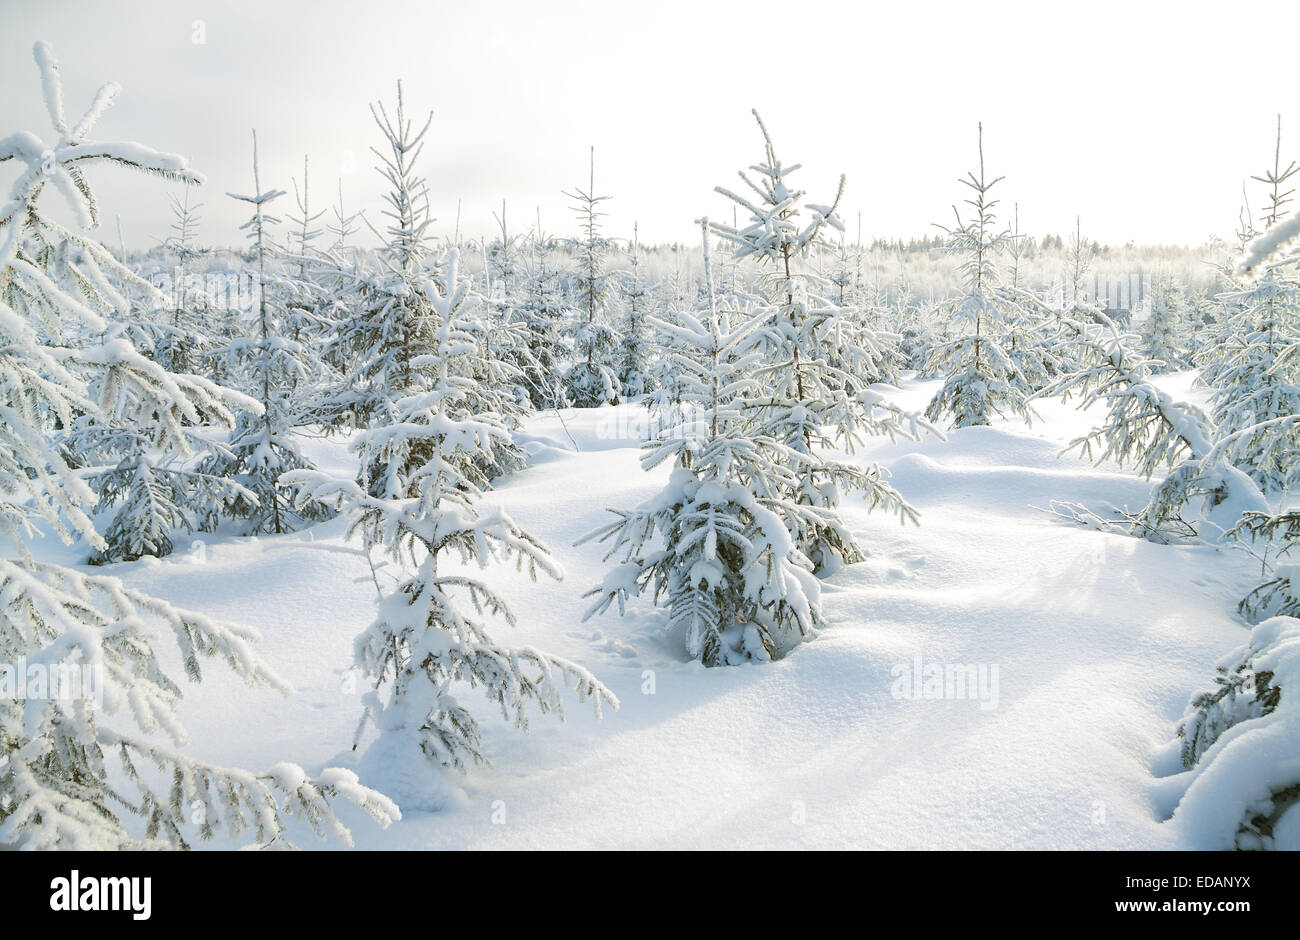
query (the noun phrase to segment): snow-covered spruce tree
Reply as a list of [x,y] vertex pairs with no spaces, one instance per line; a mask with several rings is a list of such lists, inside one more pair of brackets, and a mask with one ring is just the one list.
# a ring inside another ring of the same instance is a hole
[[[103,354],[99,370],[87,378],[87,391],[102,407],[76,416],[64,441],[64,452],[75,456],[84,479],[96,497],[95,523],[103,539],[88,560],[96,565],[150,556],[161,557],[171,554],[176,533],[210,528],[211,520],[229,514],[238,503],[256,498],[241,483],[202,471],[200,456],[228,455],[228,448],[206,432],[213,426],[230,427],[236,423],[231,408],[240,401],[202,377],[169,373],[140,354],[111,322],[101,346]],[[170,385],[181,392],[180,407],[159,410],[158,404],[171,398]],[[246,400],[243,405],[257,407],[254,401]]]
[[1228,254],[1215,265],[1219,289],[1212,292],[1210,299],[1211,313],[1197,338],[1197,347],[1192,358],[1197,371],[1196,383],[1212,389],[1219,384],[1221,374],[1227,367],[1227,363],[1241,345],[1234,334],[1228,330],[1228,324],[1237,312],[1234,295],[1243,286],[1235,274],[1236,264],[1249,243],[1258,235],[1249,205],[1249,195],[1243,183],[1243,207],[1239,210],[1238,225],[1234,233],[1237,241],[1237,252]]
[[844,189],[843,176],[834,204],[804,204],[804,191],[791,188],[789,177],[799,166],[786,166],[777,158],[769,133],[755,110],[765,149],[764,161],[751,168],[758,178],[740,173],[756,200],[719,186],[716,190],[750,214],[746,228],[710,223],[711,230],[733,245],[737,259],[751,259],[766,269],[765,285],[768,304],[748,343],[763,356],[754,373],[759,387],[743,401],[753,432],[779,441],[799,456],[795,468],[796,485],[786,494],[796,503],[819,511],[788,517],[797,546],[821,574],[831,574],[840,564],[857,562],[864,556],[836,512],[844,492],[861,491],[870,506],[897,512],[904,519],[917,519],[914,511],[888,482],[883,467],[825,459],[820,451],[837,443],[852,452],[864,433],[914,438],[930,424],[918,416],[904,413],[852,373],[830,363],[844,360],[846,333],[838,327],[847,313],[819,294],[820,280],[798,267],[828,228],[843,229],[835,211]]
[[[1276,614],[1300,615],[1300,565],[1296,561],[1300,537],[1300,515],[1290,501],[1290,488],[1284,488],[1277,498],[1281,509],[1264,505],[1248,507],[1227,537],[1260,547],[1254,552],[1260,560],[1265,579],[1240,602],[1239,611],[1248,621],[1255,622]],[[1225,462],[1238,466],[1284,468],[1289,475],[1300,458],[1300,414],[1293,413],[1268,418],[1229,434],[1220,434],[1210,454],[1201,461],[1202,466]]]
[[822,245],[820,280],[830,286],[833,305],[840,313],[828,322],[827,331],[832,333],[827,344],[828,364],[834,369],[851,374],[867,384],[897,382],[903,361],[898,348],[901,336],[881,328],[887,318],[879,285],[866,285],[861,274],[861,247],[849,248],[842,233],[835,246]]
[[891,325],[895,315],[889,304],[887,293],[876,283],[858,292],[861,299],[840,322],[844,334],[832,343],[832,348],[839,354],[831,360],[831,364],[854,375],[865,383],[897,385],[907,364],[902,351],[902,336],[897,327]]
[[[358,288],[359,314],[341,324],[333,344],[334,354],[353,363],[343,382],[317,410],[327,424],[342,428],[363,422],[374,429],[397,423],[395,401],[427,390],[433,377],[417,363],[430,362],[437,330],[451,317],[457,331],[477,337],[478,355],[461,357],[447,367],[466,383],[467,413],[490,412],[511,426],[522,410],[511,388],[523,379],[495,340],[501,335],[501,324],[494,324],[482,299],[460,273],[458,252],[453,249],[434,259],[429,240],[428,186],[415,170],[432,117],[417,134],[406,116],[400,82],[397,106],[392,118],[381,104],[371,109],[388,145],[388,152],[375,151],[381,160],[380,173],[389,184],[386,214],[389,220],[379,258],[380,271],[362,277]],[[490,452],[495,463],[459,468],[485,490],[493,477],[520,468],[524,462],[523,451],[509,438]],[[362,463],[360,484],[376,495],[383,491],[382,469]]]
[[[185,199],[171,199],[177,218],[167,248],[176,258],[170,297],[131,290],[131,282],[110,272],[109,281],[118,281],[125,301],[109,311],[100,342],[105,351],[102,368],[87,378],[87,392],[105,407],[77,415],[61,437],[61,447],[69,463],[77,467],[96,497],[94,520],[104,545],[92,549],[88,561],[94,565],[171,554],[177,532],[195,533],[251,494],[235,481],[205,473],[196,466],[201,457],[225,452],[224,444],[205,432],[210,425],[231,426],[233,415],[214,398],[208,382],[199,376],[180,374],[183,368],[196,368],[209,340],[204,322],[212,314],[206,295],[189,285],[189,262],[205,253],[193,245],[198,205],[190,200],[191,185],[185,185]],[[158,411],[157,402],[168,397],[163,387],[170,381],[183,390],[185,401],[210,401],[208,408]],[[139,350],[152,350],[153,364]]]
[[[1226,314],[1197,357],[1205,382],[1213,388],[1212,415],[1222,435],[1241,435],[1233,450],[1241,456],[1238,465],[1253,477],[1267,494],[1278,494],[1300,483],[1300,426],[1273,420],[1300,414],[1300,279],[1294,266],[1283,263],[1266,265],[1258,276],[1219,297]],[[1282,188],[1300,169],[1294,162],[1284,169],[1280,163],[1280,118],[1274,168],[1255,178],[1270,187],[1263,222],[1265,233],[1284,219],[1293,192]]]
[[663,321],[677,326],[679,310],[674,306],[664,310],[662,317],[646,321],[652,332],[658,354],[653,373],[653,387],[643,400],[650,417],[651,439],[660,430],[675,427],[683,423],[690,407],[686,398],[686,377],[683,371],[681,357],[691,355],[691,350],[682,348],[675,333],[661,331],[654,326],[655,322]]
[[[224,830],[231,838],[250,831],[261,845],[287,845],[286,828],[294,817],[350,843],[329,802],[337,796],[357,802],[384,825],[400,815],[390,800],[360,785],[351,772],[329,769],[312,779],[294,765],[280,764],[261,774],[196,762],[174,748],[186,740],[174,709],[182,690],[157,661],[154,626],[172,633],[189,680],[201,681],[204,659],[219,658],[249,684],[287,688],[253,651],[254,631],[223,625],[129,589],[113,578],[91,576],[31,559],[21,543],[42,520],[68,541],[81,536],[98,549],[105,546],[86,515],[94,496],[46,435],[51,424],[69,425],[74,413],[95,415],[107,425],[123,417],[112,412],[124,400],[138,416],[150,397],[160,438],[180,437],[179,424],[242,404],[257,407],[233,392],[167,374],[119,339],[83,347],[77,334],[104,330],[104,315],[123,302],[109,279],[148,288],[100,245],[54,220],[39,201],[47,186],[65,197],[84,229],[98,225],[98,208],[84,170],[96,162],[128,167],[187,184],[202,182],[182,158],[133,143],[88,140],[88,133],[116,97],[117,85],[103,86],[85,115],[73,125],[65,119],[59,69],[47,44],[35,44],[45,103],[58,138],[50,146],[29,131],[0,138],[0,162],[16,160],[22,167],[0,214],[0,410],[0,531],[21,554],[0,559],[0,662],[37,667],[62,679],[43,694],[0,699],[0,846],[39,849],[107,849],[186,846]],[[107,369],[116,372],[114,383],[132,393],[90,395],[87,385]],[[88,686],[65,681],[72,673],[97,685],[101,704]],[[194,807],[203,807],[202,819],[191,822]]]
[[503,320],[518,303],[524,272],[522,256],[521,237],[510,233],[508,222],[507,205],[503,199],[500,214],[494,213],[494,218],[497,223],[499,234],[493,241],[485,245],[486,262],[485,273],[489,282],[489,293],[492,298],[492,306],[501,310]]
[[1266,232],[1282,220],[1290,212],[1285,207],[1293,201],[1294,189],[1286,190],[1282,189],[1293,177],[1300,173],[1300,165],[1293,161],[1284,169],[1280,163],[1281,145],[1281,115],[1278,115],[1275,142],[1275,159],[1273,168],[1262,175],[1251,178],[1269,187],[1269,200],[1263,211],[1264,232]]
[[1022,233],[1019,222],[1019,206],[1017,201],[1013,205],[1011,226],[1009,230],[1006,250],[1010,271],[1010,275],[1007,286],[1014,290],[1022,289],[1022,269],[1031,255],[1033,243],[1031,238]]
[[328,517],[321,506],[305,506],[305,515],[294,509],[291,494],[278,482],[281,474],[310,466],[293,434],[292,396],[295,385],[306,373],[303,346],[285,334],[285,294],[266,267],[273,254],[270,230],[280,219],[267,214],[265,207],[285,192],[281,190],[261,190],[256,131],[252,132],[254,190],[251,195],[229,193],[229,197],[253,206],[253,214],[243,226],[252,245],[257,281],[255,336],[233,339],[220,353],[228,368],[259,404],[257,411],[241,410],[226,450],[203,459],[198,468],[208,475],[237,481],[253,498],[237,498],[231,509],[232,515],[243,520],[242,532],[250,535],[293,531],[303,523]]
[[1215,298],[1215,291],[1202,286],[1193,286],[1187,291],[1185,308],[1186,320],[1191,338],[1189,361],[1199,350],[1205,330],[1215,325],[1223,307]]
[[432,120],[432,111],[419,131],[406,115],[402,87],[398,82],[396,107],[391,117],[381,102],[371,107],[373,117],[384,138],[384,150],[372,148],[380,161],[378,170],[388,185],[383,214],[386,218],[378,271],[365,273],[355,285],[354,314],[339,324],[331,345],[330,357],[341,363],[342,383],[328,394],[317,410],[318,421],[337,429],[360,428],[392,420],[392,402],[418,388],[421,380],[411,363],[414,358],[427,353],[436,326],[431,319],[428,229],[430,222],[427,180],[415,170]]
[[[523,372],[516,363],[524,358],[528,338],[525,325],[513,318],[501,319],[490,303],[474,291],[470,279],[460,276],[459,253],[454,249],[444,253],[432,278],[435,324],[451,317],[457,329],[477,339],[476,355],[461,357],[451,364],[452,373],[467,380],[466,414],[494,414],[509,431],[517,430],[527,409]],[[493,479],[524,468],[527,455],[512,437],[505,444],[493,450],[490,463],[483,454],[473,474],[484,490],[490,488]],[[421,385],[426,386],[429,378],[421,376]]]
[[[1261,563],[1266,579],[1246,595],[1238,605],[1238,610],[1248,622],[1257,623],[1274,615],[1300,616],[1300,511],[1287,510],[1282,512],[1260,511],[1245,512],[1230,534],[1233,538],[1261,547]],[[1270,558],[1270,550],[1275,547],[1277,552]]]
[[[1268,494],[1278,494],[1300,484],[1300,435],[1300,427],[1282,427],[1271,420],[1300,414],[1300,282],[1292,272],[1270,269],[1257,282],[1224,296],[1230,312],[1221,329],[1214,332],[1215,348],[1198,358],[1215,359],[1208,380],[1212,385],[1211,413],[1222,435],[1237,435],[1255,428],[1251,439],[1241,441],[1234,449],[1239,456],[1239,464]],[[1288,440],[1277,440],[1277,434],[1286,431],[1293,436]]]
[[487,346],[485,353],[498,361],[496,381],[508,380],[515,407],[520,414],[531,405],[523,369],[531,358],[527,325],[518,313],[522,303],[521,287],[524,275],[520,236],[511,234],[508,226],[507,205],[503,199],[500,214],[494,213],[500,234],[491,241],[484,240],[484,280],[485,310],[483,343]]
[[[528,342],[524,324],[513,320],[503,323],[495,320],[490,306],[473,288],[472,280],[460,274],[459,253],[453,249],[443,254],[430,281],[432,322],[439,325],[450,318],[457,330],[477,338],[477,355],[459,357],[449,365],[450,372],[465,382],[464,414],[492,414],[510,431],[517,430],[527,409],[519,393],[524,380],[516,362],[520,358],[519,351]],[[462,471],[472,477],[483,490],[490,489],[493,479],[522,469],[526,464],[526,454],[512,436],[493,450],[490,461],[482,455],[474,466],[467,465]],[[421,387],[427,387],[431,377],[421,375]]]
[[238,293],[233,299],[233,305],[228,307],[219,306],[209,312],[211,317],[205,338],[205,350],[200,360],[200,369],[210,380],[223,384],[237,384],[237,377],[233,375],[225,355],[229,344],[247,333],[248,311],[242,306],[245,301],[243,295],[244,281],[248,282],[248,296],[253,293],[249,274],[242,269],[243,257],[227,275],[234,279]]
[[608,241],[600,232],[600,221],[604,215],[599,205],[611,197],[594,195],[594,146],[591,152],[589,187],[565,194],[575,201],[574,208],[581,220],[582,236],[575,243],[578,259],[576,310],[573,328],[573,363],[564,375],[567,398],[576,407],[589,408],[617,402],[619,389],[617,374],[611,365],[618,343],[615,332],[605,320],[609,291],[609,278],[606,268]]
[[1213,689],[1193,697],[1171,745],[1187,772],[1182,778],[1183,792],[1169,824],[1186,831],[1199,845],[1221,850],[1300,850],[1300,695],[1300,619],[1278,615],[1255,625],[1247,643],[1220,662]]
[[361,255],[350,240],[360,229],[361,212],[347,213],[340,181],[337,202],[331,207],[332,221],[323,226],[330,241],[328,247],[314,255],[312,267],[316,294],[315,312],[319,331],[309,344],[310,354],[320,368],[320,379],[308,394],[294,402],[299,424],[321,426],[327,434],[348,425],[354,416],[349,407],[351,400],[349,392],[355,382],[354,351],[349,344],[348,326],[356,315],[364,280],[361,265]]
[[995,417],[1012,415],[1029,422],[1034,415],[1028,399],[1034,393],[1037,375],[1047,372],[1042,360],[1046,346],[1029,322],[1033,314],[1022,307],[1017,294],[999,290],[1000,278],[995,256],[1006,248],[1011,236],[1006,229],[998,229],[995,212],[997,201],[988,194],[1002,178],[986,179],[981,123],[979,127],[979,171],[960,181],[973,192],[966,202],[972,213],[965,219],[954,205],[955,227],[943,229],[947,235],[946,250],[959,256],[963,291],[943,312],[956,334],[932,346],[929,370],[944,376],[945,382],[928,406],[926,415],[935,422],[947,414],[955,428],[989,425]]
[[191,203],[191,186],[186,184],[182,197],[170,196],[174,219],[170,226],[172,233],[163,246],[175,257],[173,276],[171,312],[162,329],[156,329],[158,337],[152,352],[154,358],[166,371],[180,373],[195,372],[199,366],[199,360],[205,351],[206,321],[210,311],[209,299],[200,291],[192,291],[190,281],[192,263],[206,254],[206,250],[195,244],[202,203]]
[[1146,350],[1156,372],[1172,372],[1186,368],[1188,364],[1186,302],[1183,290],[1168,270],[1160,273],[1153,279],[1149,308],[1142,335]]
[[325,225],[325,230],[331,237],[329,251],[345,255],[351,260],[355,259],[356,249],[349,241],[360,229],[360,224],[364,217],[364,211],[347,212],[341,178],[338,182],[337,201],[332,205],[330,211],[333,217],[333,221]]
[[281,248],[276,252],[280,257],[274,282],[276,291],[283,297],[284,314],[281,329],[286,337],[302,351],[298,358],[303,370],[289,378],[290,407],[296,415],[301,408],[298,403],[300,384],[317,385],[322,378],[324,365],[322,345],[330,320],[331,306],[328,295],[333,265],[330,259],[316,250],[315,243],[325,233],[322,221],[328,210],[311,211],[309,160],[305,155],[301,187],[296,179],[292,180],[296,209],[286,216],[290,224],[287,248]]
[[[1103,423],[1071,443],[1070,447],[1100,462],[1111,458],[1151,479],[1166,466],[1171,471],[1154,489],[1147,505],[1134,514],[1122,509],[1116,519],[1105,519],[1075,505],[1056,504],[1063,515],[1090,526],[1117,527],[1131,534],[1161,543],[1203,534],[1216,538],[1231,530],[1244,511],[1263,511],[1268,505],[1251,479],[1233,466],[1226,450],[1215,444],[1216,432],[1212,421],[1197,406],[1175,400],[1150,381],[1156,364],[1137,351],[1137,337],[1124,333],[1098,310],[1087,323],[1062,318],[1060,328],[1068,337],[1068,347],[1061,359],[1079,364],[1075,370],[1063,375],[1042,395],[1079,396],[1081,409],[1100,404],[1107,410]],[[1190,506],[1192,519],[1183,515]],[[1204,523],[1210,531],[1200,533]]]
[[455,374],[451,364],[477,350],[476,337],[464,331],[444,306],[428,351],[414,358],[411,367],[430,377],[429,386],[392,402],[393,422],[362,431],[351,445],[373,476],[370,490],[314,472],[290,473],[285,480],[300,488],[299,506],[313,501],[343,509],[351,519],[351,532],[361,532],[368,553],[378,546],[397,561],[411,560],[417,568],[381,601],[378,619],[355,640],[356,665],[373,684],[354,746],[360,743],[368,720],[378,732],[363,762],[404,807],[436,808],[446,788],[442,770],[485,761],[478,723],[457,699],[452,689],[457,682],[479,688],[522,730],[528,729],[528,707],[562,716],[562,689],[571,682],[581,700],[618,707],[616,698],[584,668],[534,649],[502,647],[486,633],[484,613],[515,622],[503,599],[486,583],[464,572],[464,565],[513,561],[536,579],[539,572],[559,580],[563,571],[539,541],[518,527],[502,509],[483,506],[479,481],[464,469],[499,462],[501,449],[510,445],[510,433],[494,413],[474,413],[473,380]]
[[846,242],[845,234],[841,232],[837,242],[832,246],[824,245],[821,253],[823,269],[821,273],[822,279],[831,285],[835,302],[840,307],[855,306],[860,299],[856,288],[860,280],[860,265],[855,263],[855,259]]
[[938,340],[932,318],[933,311],[917,297],[905,283],[900,288],[891,305],[891,310],[896,322],[901,325],[899,345],[899,353],[905,368],[916,370],[922,378],[933,375],[929,370],[931,363],[930,351]]
[[481,354],[474,360],[473,373],[482,383],[500,396],[492,410],[497,411],[511,429],[517,428],[523,416],[533,406],[527,369],[538,370],[528,318],[522,310],[524,305],[522,289],[524,274],[520,236],[510,234],[507,222],[506,205],[503,199],[500,215],[495,215],[500,234],[491,242],[484,241],[485,269],[485,301],[480,304],[476,330],[480,337]]
[[[1266,507],[1245,511],[1230,536],[1260,545],[1268,579],[1244,598],[1238,608],[1248,620],[1259,621],[1247,645],[1222,662],[1214,691],[1194,698],[1179,729],[1178,749],[1190,781],[1174,814],[1173,823],[1194,830],[1199,840],[1219,848],[1300,850],[1296,804],[1300,802],[1300,752],[1300,715],[1295,707],[1300,686],[1300,619],[1300,565],[1295,564],[1294,547],[1300,543],[1300,516],[1290,506],[1278,512]],[[1258,285],[1300,261],[1287,247],[1300,233],[1300,217],[1283,218],[1281,185],[1295,169],[1282,170],[1276,155],[1274,170],[1261,179],[1273,187],[1272,202],[1264,217],[1265,229],[1246,245],[1235,275],[1255,277]],[[1240,463],[1245,456],[1255,468],[1294,465],[1297,456],[1295,443],[1300,414],[1279,414],[1225,435],[1216,443],[1215,456]],[[1266,300],[1277,287],[1269,284],[1261,294]],[[1268,556],[1274,546],[1279,552],[1271,562]]]
[[1020,309],[1033,311],[1039,323],[1032,328],[1033,340],[1042,343],[1042,353],[1038,360],[1039,370],[1030,365],[1027,371],[1032,378],[1028,384],[1039,393],[1062,376],[1078,371],[1086,364],[1071,357],[1079,348],[1075,345],[1080,325],[1101,323],[1106,319],[1102,310],[1089,299],[1089,275],[1096,256],[1095,245],[1082,235],[1080,217],[1076,216],[1076,228],[1066,243],[1065,267],[1059,288],[1041,294],[1013,284],[1008,288],[1015,296]]
[[763,323],[759,318],[731,320],[736,311],[719,310],[712,290],[707,221],[703,222],[707,301],[700,317],[682,311],[679,324],[651,318],[656,329],[675,338],[677,347],[666,353],[679,359],[686,419],[645,444],[642,465],[648,470],[672,460],[674,466],[667,487],[637,510],[612,510],[619,519],[583,538],[612,542],[606,559],[619,554],[620,562],[589,595],[598,598],[584,618],[603,612],[616,600],[622,613],[628,597],[649,593],[668,608],[669,628],[683,640],[688,655],[708,666],[778,658],[821,625],[820,588],[809,561],[789,533],[836,522],[830,509],[796,503],[788,494],[799,490],[796,470],[804,456],[779,440],[749,431],[743,402],[758,390],[754,375],[762,354],[743,351],[749,334]]
[[1076,215],[1076,229],[1067,242],[1067,272],[1069,280],[1066,284],[1067,292],[1062,298],[1058,309],[1061,316],[1079,323],[1102,322],[1102,312],[1099,305],[1088,298],[1088,286],[1089,276],[1096,259],[1096,245],[1082,235],[1081,218]]
[[555,249],[554,240],[542,232],[540,218],[530,236],[521,302],[515,313],[529,336],[527,361],[519,363],[531,405],[536,409],[562,407],[565,403],[561,360],[564,355],[562,332],[565,310],[558,283],[559,274],[552,257]]
[[654,390],[654,376],[651,363],[650,336],[647,321],[650,293],[643,282],[640,266],[640,248],[637,228],[635,224],[629,259],[630,268],[623,289],[623,298],[627,309],[618,351],[618,377],[623,396],[629,398],[641,396]]

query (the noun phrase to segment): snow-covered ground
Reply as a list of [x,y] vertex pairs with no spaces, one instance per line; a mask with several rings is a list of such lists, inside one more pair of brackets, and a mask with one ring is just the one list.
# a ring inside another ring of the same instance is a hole
[[[410,812],[385,832],[349,806],[340,811],[361,848],[1195,848],[1163,815],[1153,763],[1192,694],[1209,685],[1215,663],[1248,636],[1233,607],[1257,579],[1245,555],[1202,547],[1168,547],[1068,526],[1041,509],[1057,498],[1097,507],[1143,504],[1148,484],[1128,473],[1058,454],[1090,421],[1068,404],[1041,403],[1042,423],[952,431],[947,441],[874,443],[856,459],[881,460],[923,519],[918,528],[849,503],[843,514],[871,557],[830,577],[823,597],[829,627],[783,660],[760,666],[709,669],[686,663],[649,602],[584,622],[585,593],[606,571],[602,545],[572,543],[607,519],[606,507],[633,507],[664,483],[667,469],[643,473],[637,459],[642,413],[636,406],[536,415],[522,434],[533,460],[488,495],[548,545],[567,571],[563,583],[537,583],[500,567],[488,575],[513,605],[520,625],[495,624],[494,635],[570,658],[590,668],[622,701],[600,720],[572,699],[565,724],[539,715],[526,736],[501,720],[473,689],[460,700],[482,719],[491,766],[473,770],[438,813]],[[375,588],[366,562],[338,519],[298,534],[252,540],[212,540],[174,557],[107,568],[130,584],[183,606],[261,630],[263,656],[297,688],[294,697],[245,687],[214,664],[187,694],[179,714],[191,733],[193,756],[257,770],[288,759],[307,767],[356,763],[349,747],[362,706],[350,666],[352,638],[374,617]],[[922,679],[928,667],[970,667],[984,682],[959,699],[908,696],[919,663]],[[321,468],[352,473],[345,442],[310,440],[306,449]],[[912,379],[903,388],[903,403],[922,408],[936,384]],[[1172,376],[1169,391],[1187,392],[1191,376]]]

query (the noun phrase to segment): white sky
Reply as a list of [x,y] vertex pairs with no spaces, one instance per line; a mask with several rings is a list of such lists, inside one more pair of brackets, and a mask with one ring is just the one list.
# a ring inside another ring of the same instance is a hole
[[[1289,2],[1078,3],[927,3],[556,0],[247,2],[2,1],[0,9],[0,136],[22,128],[50,137],[30,49],[36,38],[52,42],[62,64],[67,111],[80,113],[100,83],[116,79],[124,92],[97,129],[99,138],[131,139],[187,155],[208,178],[200,237],[204,244],[235,244],[245,210],[223,194],[251,189],[250,128],[258,128],[264,185],[288,189],[309,153],[315,203],[332,202],[340,175],[347,201],[378,219],[381,183],[369,148],[381,142],[367,105],[391,98],[401,77],[411,114],[436,112],[420,168],[430,180],[437,231],[450,232],[461,199],[463,232],[485,233],[503,197],[515,228],[529,226],[539,206],[546,230],[566,235],[576,228],[562,191],[586,183],[588,146],[595,144],[597,191],[611,195],[607,232],[628,237],[637,219],[643,240],[695,240],[694,217],[731,214],[713,188],[762,155],[749,108],[759,107],[785,161],[803,163],[802,181],[815,201],[828,201],[838,173],[849,175],[844,215],[852,234],[861,210],[864,235],[911,236],[933,231],[965,194],[956,179],[975,165],[976,122],[984,121],[986,159],[1006,210],[1019,201],[1022,230],[1066,233],[1081,212],[1085,233],[1108,243],[1198,242],[1213,234],[1232,236],[1244,179],[1271,165],[1275,114],[1283,113],[1283,152],[1300,160],[1300,87],[1293,58],[1300,4]],[[167,234],[167,184],[104,167],[91,176],[104,208],[104,240],[114,245],[113,216],[120,213],[128,245],[142,248]],[[192,41],[199,20],[207,42]]]

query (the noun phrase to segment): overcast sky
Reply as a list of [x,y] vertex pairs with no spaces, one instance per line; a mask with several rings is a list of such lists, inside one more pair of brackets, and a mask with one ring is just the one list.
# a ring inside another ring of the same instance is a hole
[[[224,195],[251,189],[250,128],[258,128],[264,184],[288,189],[310,154],[314,201],[332,203],[341,177],[345,200],[377,217],[380,182],[369,147],[381,143],[367,105],[392,98],[400,77],[411,113],[435,112],[420,169],[430,180],[437,231],[451,232],[460,199],[464,232],[483,234],[504,198],[513,227],[529,227],[538,208],[547,231],[569,234],[576,226],[561,191],[586,183],[588,146],[596,146],[596,190],[610,194],[608,232],[628,236],[636,219],[644,241],[695,239],[694,217],[731,214],[713,190],[763,153],[749,109],[760,109],[785,162],[802,162],[801,180],[815,201],[829,200],[839,172],[849,176],[844,215],[852,230],[861,211],[865,235],[909,236],[934,231],[964,194],[956,179],[976,164],[976,121],[984,121],[986,158],[1006,210],[1018,201],[1024,231],[1064,233],[1081,212],[1085,232],[1105,242],[1190,243],[1232,234],[1245,178],[1272,163],[1274,115],[1283,114],[1283,152],[1300,159],[1300,91],[1293,59],[1300,3],[1078,3],[1068,16],[1062,4],[993,2],[929,3],[558,0],[245,2],[0,0],[0,136],[21,128],[50,137],[30,48],[36,39],[51,41],[62,63],[67,110],[81,112],[100,83],[116,79],[124,93],[96,130],[100,139],[130,139],[186,155],[208,178],[200,237],[205,244],[236,244],[245,210]],[[105,209],[104,240],[115,244],[112,217],[120,213],[128,245],[142,248],[167,234],[167,184],[102,167],[91,176]]]

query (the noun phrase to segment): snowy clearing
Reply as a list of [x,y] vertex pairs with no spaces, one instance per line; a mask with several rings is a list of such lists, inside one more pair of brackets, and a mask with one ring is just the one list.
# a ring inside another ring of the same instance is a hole
[[[589,667],[618,697],[622,707],[598,720],[570,698],[565,724],[538,720],[521,736],[467,690],[462,700],[483,712],[490,767],[475,770],[439,813],[412,812],[383,832],[357,812],[343,814],[360,848],[679,848],[1086,849],[1199,848],[1161,820],[1152,763],[1212,663],[1243,642],[1248,631],[1231,613],[1255,574],[1245,554],[1202,547],[1173,547],[1071,527],[1034,508],[1063,497],[1095,504],[1141,504],[1149,484],[1113,468],[1097,468],[1057,451],[1089,418],[1049,401],[1043,425],[959,429],[944,443],[874,444],[867,455],[893,467],[894,482],[923,514],[921,526],[900,526],[847,500],[843,513],[871,557],[830,577],[823,598],[830,626],[816,639],[775,663],[715,670],[681,662],[663,633],[661,614],[643,600],[582,624],[587,592],[605,573],[600,545],[571,543],[605,521],[607,506],[628,507],[650,496],[668,474],[640,470],[637,440],[608,437],[641,421],[635,404],[597,411],[570,409],[536,415],[524,429],[531,465],[498,485],[490,496],[547,543],[566,570],[565,581],[534,588],[522,576],[502,577],[501,589],[519,614],[519,627],[499,633],[508,645],[537,645]],[[115,565],[107,571],[165,600],[262,631],[261,653],[297,690],[292,698],[245,685],[216,669],[186,692],[179,714],[192,735],[194,756],[226,765],[261,767],[287,757],[311,769],[355,762],[348,746],[361,711],[355,681],[348,683],[353,638],[374,618],[375,591],[365,562],[336,519],[293,535],[213,542],[165,560]],[[900,677],[909,691],[918,656],[923,664],[997,667],[996,707],[981,707],[976,688],[959,700],[894,697]],[[305,445],[318,466],[342,471],[350,464],[344,443],[336,440]],[[924,402],[937,383],[912,380],[902,397]]]

